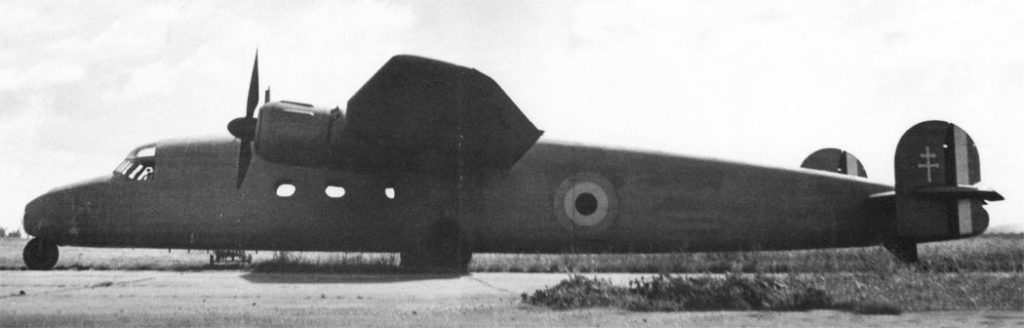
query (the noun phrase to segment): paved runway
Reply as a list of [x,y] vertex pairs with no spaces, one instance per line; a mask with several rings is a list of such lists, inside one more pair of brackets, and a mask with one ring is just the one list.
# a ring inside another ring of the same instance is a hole
[[[505,273],[476,273],[466,276],[283,274],[265,274],[234,271],[200,272],[132,271],[0,271],[0,326],[389,326],[687,326],[877,326],[961,327],[966,326],[1024,326],[1024,314],[1017,312],[973,312],[911,313],[898,316],[865,316],[833,311],[781,313],[763,312],[706,312],[638,313],[606,308],[560,311],[521,305],[520,295],[554,284],[565,278],[565,274]],[[617,283],[623,283],[639,274],[599,274]]]

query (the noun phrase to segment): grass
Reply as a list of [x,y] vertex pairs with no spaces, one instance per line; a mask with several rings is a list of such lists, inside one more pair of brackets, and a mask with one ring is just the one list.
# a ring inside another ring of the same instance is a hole
[[[60,247],[60,255],[55,270],[150,270],[173,271],[216,270],[237,270],[243,267],[237,264],[229,264],[213,266],[209,266],[209,254],[201,250],[174,250],[170,252],[165,249],[126,249],[104,248]],[[25,270],[22,258],[22,252],[27,239],[2,238],[0,242],[0,270]]]
[[[615,272],[680,273],[772,272],[777,273],[800,272],[812,273],[821,272],[855,272],[875,270],[880,267],[896,268],[903,265],[882,247],[788,251],[688,253],[656,254],[475,254],[469,271],[477,272],[578,272],[582,273]],[[1024,233],[984,235],[969,239],[919,245],[920,268],[936,272],[1024,272]]]
[[[145,270],[168,271],[229,270],[248,270],[260,272],[333,272],[337,273],[350,272],[388,272],[389,268],[397,270],[398,256],[394,254],[370,253],[292,252],[250,252],[253,256],[252,264],[237,262],[221,262],[214,265],[209,264],[210,251],[202,250],[132,249],[112,248],[60,247],[60,257],[54,270]],[[0,238],[0,270],[26,270],[22,258],[22,251],[28,239]]]
[[880,302],[888,304],[897,304],[900,309],[907,311],[951,310],[1024,310],[1024,273],[989,273],[967,272],[941,273],[923,271],[908,267],[888,272],[869,272],[841,275],[805,274],[800,279],[826,290],[835,297],[836,301],[854,304],[868,304]]
[[306,254],[299,254],[284,252],[277,252],[271,260],[267,261],[254,262],[249,269],[254,272],[273,272],[278,273],[301,272],[342,273],[406,273],[404,269],[398,266],[399,256],[392,254],[335,253],[329,253],[319,256],[302,256]]
[[[471,272],[563,272],[567,273],[626,272],[655,273],[716,273],[737,272],[794,273],[855,272],[876,271],[880,269],[894,270],[903,266],[890,253],[880,247],[789,251],[649,254],[475,254],[469,268]],[[199,251],[144,249],[118,249],[63,247],[56,269],[85,270],[164,270],[179,271],[221,269],[234,270],[245,269],[282,272],[399,272],[397,254],[379,253],[354,253],[290,252],[286,258],[279,258],[276,252],[257,252],[251,265],[229,263],[210,266],[207,251]],[[945,242],[921,244],[919,250],[922,262],[918,267],[929,272],[1024,272],[1024,233],[1011,234],[988,234],[969,239]],[[18,270],[24,268],[21,255],[26,239],[1,238],[0,243],[0,270]]]

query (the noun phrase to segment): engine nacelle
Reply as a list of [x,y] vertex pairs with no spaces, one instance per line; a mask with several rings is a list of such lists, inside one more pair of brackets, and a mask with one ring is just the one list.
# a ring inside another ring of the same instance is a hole
[[254,148],[257,154],[267,161],[283,164],[305,166],[316,166],[328,164],[340,154],[340,137],[346,121],[343,113],[337,108],[330,110],[313,107],[305,104],[284,101],[265,104],[260,110]]

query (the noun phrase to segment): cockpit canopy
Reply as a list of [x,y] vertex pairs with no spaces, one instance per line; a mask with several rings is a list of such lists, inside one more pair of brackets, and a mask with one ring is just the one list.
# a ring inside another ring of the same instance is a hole
[[124,161],[114,169],[114,174],[121,176],[129,180],[136,181],[148,181],[152,180],[154,176],[156,163],[155,159],[156,151],[156,144],[148,144],[137,148],[130,152]]

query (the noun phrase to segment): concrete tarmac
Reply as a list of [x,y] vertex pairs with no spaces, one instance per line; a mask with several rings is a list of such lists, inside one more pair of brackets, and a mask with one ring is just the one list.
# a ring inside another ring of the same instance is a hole
[[[186,272],[148,271],[0,271],[0,327],[73,326],[290,326],[575,326],[636,327],[680,326],[829,327],[842,326],[915,327],[1024,326],[1024,313],[1010,311],[988,312],[940,312],[908,313],[896,316],[868,316],[836,311],[784,312],[632,312],[609,308],[558,311],[521,304],[521,295],[558,283],[566,274],[520,273],[476,273],[464,276],[402,275],[271,274],[234,271]],[[645,274],[597,274],[617,284]]]

